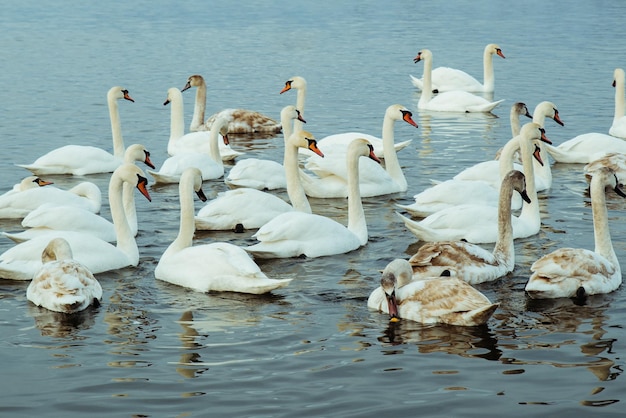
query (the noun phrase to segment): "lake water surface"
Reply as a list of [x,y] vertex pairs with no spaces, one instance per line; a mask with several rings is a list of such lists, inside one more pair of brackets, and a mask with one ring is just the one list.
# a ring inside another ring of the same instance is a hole
[[[167,156],[170,110],[162,105],[169,87],[183,88],[189,74],[203,74],[208,84],[207,115],[226,107],[253,108],[278,118],[282,107],[295,102],[295,92],[278,95],[286,80],[297,74],[308,79],[306,128],[320,138],[335,132],[359,131],[379,135],[386,106],[399,102],[413,110],[418,129],[398,123],[395,140],[413,140],[399,155],[410,187],[406,193],[364,199],[370,239],[365,247],[345,255],[320,258],[258,261],[268,277],[294,279],[289,286],[270,295],[202,294],[154,280],[154,269],[161,254],[178,233],[178,186],[151,187],[152,203],[138,197],[140,266],[97,276],[105,291],[101,306],[68,318],[35,307],[26,300],[27,283],[0,280],[0,415],[10,417],[55,416],[199,417],[204,416],[260,417],[471,416],[623,416],[626,308],[624,287],[576,306],[571,300],[530,301],[523,292],[532,261],[561,246],[593,248],[593,230],[587,185],[580,165],[553,164],[553,188],[540,194],[543,228],[538,235],[516,241],[516,270],[506,278],[477,287],[501,307],[485,327],[425,326],[407,321],[389,323],[388,316],[367,310],[366,299],[379,282],[380,271],[391,259],[411,256],[421,244],[394,215],[396,203],[407,204],[434,179],[445,180],[466,166],[491,158],[510,136],[509,109],[518,100],[532,108],[545,99],[556,103],[565,127],[546,121],[547,136],[556,144],[585,132],[609,132],[614,110],[613,69],[626,66],[626,2],[584,2],[414,1],[396,2],[266,1],[215,2],[166,1],[46,2],[25,0],[3,4],[0,127],[3,155],[0,165],[1,193],[29,174],[13,164],[28,163],[49,150],[72,142],[112,148],[105,94],[112,85],[127,87],[136,103],[119,103],[125,144],[144,143],[158,168]],[[419,93],[410,83],[409,74],[421,75],[423,67],[412,60],[420,48],[433,50],[434,64],[462,68],[481,79],[483,46],[498,42],[507,59],[495,58],[496,98],[507,100],[490,115],[440,114],[416,111]],[[626,201],[609,193],[611,233],[617,255],[626,267]],[[249,156],[282,160],[282,136],[268,139],[232,138],[232,146]],[[342,199],[310,199],[314,212],[346,222],[346,202]],[[195,243],[226,241],[247,246],[251,234],[197,232]],[[50,177],[58,187],[69,187],[84,179],[97,183],[106,194],[109,175]],[[228,188],[221,179],[204,183],[209,198]],[[184,94],[187,125],[191,119],[194,92]],[[19,221],[1,220],[0,230],[20,230]],[[3,238],[0,252],[14,244]],[[110,217],[106,195],[102,215]]]

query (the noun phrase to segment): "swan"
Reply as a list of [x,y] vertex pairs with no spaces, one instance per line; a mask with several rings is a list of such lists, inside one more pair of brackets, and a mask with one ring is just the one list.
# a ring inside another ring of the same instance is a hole
[[[387,107],[383,121],[382,136],[385,143],[384,149],[385,157],[385,168],[373,161],[365,160],[361,162],[362,168],[358,171],[360,192],[362,197],[368,197],[406,191],[408,186],[395,150],[393,146],[394,140],[394,127],[396,121],[403,121],[417,128],[417,125],[412,118],[412,113],[404,106],[397,104]],[[345,153],[337,152],[332,155],[325,155],[324,159],[315,157],[308,160],[306,167],[319,177],[316,177],[301,173],[301,180],[307,196],[323,198],[346,197],[348,193],[348,168],[345,163],[347,157]]]
[[98,306],[103,294],[101,285],[91,272],[83,265],[73,259],[72,251],[68,242],[62,238],[56,238],[51,240],[42,253],[42,265],[40,269],[34,276],[27,289],[27,299],[36,305],[55,312],[72,313],[81,311],[92,305]]
[[379,161],[373,152],[373,147],[365,139],[357,139],[349,146],[347,161],[349,177],[348,210],[348,226],[346,227],[334,220],[323,216],[296,211],[288,212],[279,215],[263,226],[252,236],[260,242],[244,248],[256,257],[265,258],[278,258],[297,257],[302,255],[311,258],[344,253],[354,250],[366,244],[368,240],[368,234],[366,220],[359,190],[358,180],[359,160],[362,155]]
[[94,213],[99,213],[101,206],[101,192],[99,187],[95,184],[91,182],[81,182],[70,189],[66,190],[49,185],[45,187],[28,188],[18,192],[6,193],[0,197],[0,218],[23,218],[30,212],[43,204],[48,203],[56,205],[80,207]]
[[475,112],[490,112],[498,105],[505,100],[490,102],[484,98],[462,90],[447,91],[434,96],[432,92],[432,54],[430,50],[425,49],[420,51],[414,60],[416,63],[422,60],[424,61],[424,72],[422,93],[418,102],[418,109],[423,110],[453,112],[462,112],[466,113]]
[[188,151],[179,153],[166,159],[158,171],[147,170],[154,178],[156,184],[165,184],[178,183],[183,172],[189,167],[195,167],[200,168],[203,180],[208,180],[220,178],[224,175],[224,167],[219,148],[219,135],[221,135],[224,143],[228,145],[228,121],[224,118],[218,118],[215,122],[211,131],[209,131],[209,153],[202,152]]
[[626,153],[626,141],[610,135],[594,132],[579,135],[556,146],[547,146],[546,150],[555,161],[562,163],[585,164],[611,153]]
[[243,109],[225,109],[211,116],[204,123],[204,118],[206,103],[206,84],[204,78],[200,75],[195,74],[189,77],[186,84],[181,91],[186,91],[192,87],[196,87],[196,93],[194,111],[190,128],[190,132],[211,130],[215,121],[219,118],[226,118],[228,125],[227,132],[233,134],[256,133],[271,133],[275,134],[281,132],[281,125],[273,119],[267,116],[255,111]]
[[306,131],[299,131],[292,134],[285,143],[284,160],[284,169],[287,180],[287,192],[292,205],[290,205],[275,195],[250,188],[238,188],[221,193],[200,210],[195,218],[196,229],[203,230],[222,230],[233,229],[239,224],[246,229],[253,229],[258,228],[267,223],[281,213],[290,212],[294,210],[311,214],[311,208],[303,188],[300,182],[298,163],[298,147],[306,147],[323,156],[317,147],[316,141],[311,133]]
[[517,191],[527,204],[531,202],[526,192],[525,178],[521,171],[511,170],[503,178],[499,197],[497,229],[498,233],[493,251],[489,251],[478,245],[462,241],[450,241],[427,243],[421,246],[417,252],[408,260],[412,267],[414,276],[425,277],[440,276],[445,269],[454,273],[453,275],[473,285],[487,281],[493,281],[513,271],[515,264],[515,252],[511,219],[511,200],[513,196],[513,191]]
[[[483,76],[484,84],[479,81],[472,76],[461,70],[445,67],[439,67],[432,70],[432,89],[433,93],[443,92],[457,90],[461,90],[469,92],[483,92],[492,93],[494,90],[495,79],[493,65],[493,56],[497,55],[504,59],[505,57],[500,47],[496,44],[491,43],[485,46],[483,54]],[[423,84],[423,80],[410,75],[412,82],[415,87],[422,90]]]
[[[45,203],[28,213],[21,222],[21,226],[28,229],[15,233],[1,232],[4,236],[16,242],[22,242],[40,235],[60,230],[67,230],[90,233],[108,242],[112,242],[116,240],[115,228],[112,222],[99,215],[81,207],[52,203]],[[127,219],[134,236],[138,230],[133,190],[125,184],[123,190],[123,203]],[[155,168],[150,159],[150,154],[142,144],[133,144],[126,149],[124,159],[127,164],[136,161],[143,162],[150,167]]]
[[[465,204],[441,210],[417,222],[397,213],[410,231],[420,239],[424,241],[455,241],[463,239],[472,243],[492,243],[497,241],[498,209],[492,206],[469,204]],[[526,190],[531,203],[523,206],[519,217],[512,216],[513,238],[521,238],[530,236],[539,232],[541,224],[537,194],[534,179],[532,157],[539,158],[539,147],[536,142],[546,135],[544,131],[538,124],[532,122],[524,125],[521,130],[520,137],[520,146],[524,171],[526,178]],[[535,149],[533,153],[533,144]]]
[[[265,189],[270,190],[287,188],[287,181],[285,169],[281,163],[271,160],[255,158],[246,158],[238,161],[231,169],[225,179],[225,183],[232,187],[241,187],[252,188],[261,190]],[[283,108],[281,112],[281,122],[285,144],[293,132],[292,125],[298,122],[306,123],[299,110],[294,105],[288,105]]]
[[622,281],[620,265],[612,245],[608,221],[608,214],[606,204],[605,188],[609,186],[614,188],[615,192],[621,196],[626,197],[625,193],[620,189],[617,179],[613,172],[607,167],[602,167],[592,174],[590,190],[593,219],[595,247],[594,251],[578,248],[561,248],[540,258],[531,265],[532,273],[524,289],[531,298],[539,298],[582,297],[595,294],[608,293],[618,288]]
[[426,324],[447,324],[461,326],[474,326],[486,323],[500,304],[490,302],[486,296],[462,280],[455,277],[436,277],[419,280],[412,280],[412,269],[408,261],[403,259],[395,259],[388,264],[383,271],[380,283],[382,284],[369,295],[367,304],[370,309],[389,314],[391,321],[395,322],[402,318]]
[[626,101],[624,96],[625,84],[625,75],[624,70],[620,68],[616,68],[614,71],[613,87],[615,87],[615,110],[614,119],[610,128],[609,133],[610,135],[624,139],[626,139]]
[[[294,76],[286,81],[284,86],[278,94],[282,94],[293,89],[297,90],[296,99],[296,107],[304,118],[304,113],[307,91],[307,82],[303,77],[299,76]],[[294,125],[293,130],[294,132],[302,130],[303,128],[302,122],[294,121]],[[284,130],[284,124],[283,127]]]
[[147,180],[143,171],[134,164],[125,163],[116,169],[111,176],[108,192],[110,210],[116,232],[117,244],[113,245],[90,234],[71,231],[57,231],[53,233],[39,236],[14,246],[0,255],[0,278],[19,280],[30,280],[42,264],[41,253],[52,237],[60,237],[67,240],[74,253],[74,259],[83,264],[94,274],[136,265],[139,261],[139,252],[135,238],[128,224],[123,204],[123,182],[137,188],[147,199],[151,200],[147,187]]
[[37,175],[68,174],[80,176],[90,174],[112,172],[123,163],[125,148],[121,128],[118,105],[117,101],[123,99],[134,102],[127,90],[116,85],[108,91],[107,97],[113,140],[113,154],[97,147],[80,145],[68,145],[55,149],[40,157],[31,164],[17,164],[17,166],[24,168]]
[[[490,183],[493,187],[498,188],[500,184],[500,163],[496,160],[490,160],[478,163],[461,171],[452,178],[456,180],[481,180]],[[542,191],[549,189],[552,184],[552,174],[550,165],[548,161],[546,146],[547,143],[539,142],[541,160],[546,162],[546,164],[541,164],[535,159],[533,163],[536,191]],[[532,120],[543,128],[545,124],[545,118],[547,117],[554,120],[558,125],[565,126],[559,115],[557,107],[554,103],[547,101],[543,101],[536,106],[533,112]],[[515,163],[513,168],[523,172],[523,167],[519,164]],[[515,142],[509,145],[519,148],[519,144]],[[513,115],[512,118],[512,133],[514,130]]]
[[194,212],[193,191],[197,193],[201,200],[206,200],[202,188],[202,179],[200,171],[196,168],[190,167],[183,172],[179,185],[180,203],[180,229],[177,237],[168,247],[161,257],[155,270],[155,277],[160,280],[202,292],[217,291],[226,291],[259,294],[266,293],[285,286],[293,279],[284,279],[278,280],[268,278],[246,252],[242,248],[229,243],[217,242],[202,245],[192,246],[192,242],[194,231]]
[[[181,153],[190,151],[208,154],[210,153],[210,133],[207,131],[200,131],[184,134],[184,107],[182,94],[179,88],[173,88],[168,89],[166,98],[164,105],[171,104],[171,108],[170,137],[168,142],[167,151],[170,156],[174,156]],[[220,154],[223,161],[231,161],[244,153],[242,153],[234,150],[227,144],[220,140]]]

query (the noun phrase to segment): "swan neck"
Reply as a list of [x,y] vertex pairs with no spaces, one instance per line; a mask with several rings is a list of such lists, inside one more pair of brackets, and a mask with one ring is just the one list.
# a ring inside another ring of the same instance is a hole
[[359,183],[359,163],[360,157],[354,153],[348,155],[347,160],[348,214],[348,224],[347,229],[356,235],[363,246],[368,242],[368,233],[364,210],[361,198]]
[[519,113],[513,108],[512,107],[510,114],[510,123],[511,127],[512,137],[517,137],[520,133],[520,122]]
[[212,160],[217,164],[217,166],[223,169],[223,163],[219,147],[220,134],[219,136],[220,127],[214,124],[212,128],[209,133],[209,155]]
[[[533,150],[534,142],[520,136],[520,147],[522,159],[522,164],[525,177],[526,191],[531,203],[529,204],[524,203],[519,218],[533,223],[540,219],[538,198],[536,189],[533,158]],[[548,164],[547,158],[545,159],[543,164]]]
[[624,116],[626,111],[626,100],[624,95],[625,93],[625,83],[624,79],[616,79],[615,94],[615,109],[614,120],[617,120]]
[[592,179],[590,186],[591,199],[594,233],[595,252],[603,256],[619,269],[619,263],[613,248],[608,223],[608,211],[606,205],[606,197],[605,193],[604,180],[603,176],[596,175]]
[[[304,119],[304,117],[306,96],[307,92],[307,88],[305,84],[297,89],[296,108],[301,114]],[[296,119],[293,122],[294,128],[293,126],[293,131],[296,132],[303,130],[303,123]]]
[[485,48],[483,56],[483,85],[485,91],[489,92],[494,90],[495,82],[495,78],[493,66],[493,55],[488,48]]
[[206,85],[203,81],[196,89],[194,110],[192,118],[190,125],[190,131],[193,132],[200,130],[204,125],[205,112],[206,104]]
[[282,114],[282,111],[281,114],[281,124],[283,137],[285,145],[286,147],[288,140],[294,131],[295,123],[300,121],[294,120],[293,121],[287,116]]
[[180,215],[180,223],[178,236],[170,245],[164,254],[163,257],[169,252],[177,252],[192,245],[193,235],[195,231],[194,216],[194,209],[193,182],[190,184],[188,180],[184,180],[179,183]]
[[503,181],[501,185],[498,206],[498,233],[493,253],[498,254],[504,259],[513,260],[515,256],[514,249],[513,232],[511,216],[511,202],[513,194],[513,189],[511,181]]
[[395,148],[395,135],[394,133],[395,121],[392,117],[385,115],[382,129],[383,151],[385,159],[385,169],[392,179],[402,187],[402,189],[406,189],[408,185],[400,164],[398,158]]
[[515,136],[506,143],[502,149],[499,161],[499,171],[500,179],[503,180],[509,171],[511,171],[514,167],[514,156],[516,151],[520,149],[520,136]]
[[298,147],[286,140],[285,147],[283,165],[285,170],[287,194],[294,209],[297,211],[308,213],[312,213],[310,205],[300,179],[300,172],[298,164]]
[[124,157],[125,147],[121,129],[121,123],[119,113],[119,107],[117,99],[111,97],[107,97],[111,127],[112,132],[113,152],[114,156],[122,161]]
[[137,263],[139,255],[136,242],[127,220],[124,208],[123,199],[123,182],[121,178],[114,173],[111,178],[109,185],[109,202],[112,220],[114,225],[117,241],[117,248],[128,255],[129,259]]
[[122,194],[123,198],[123,205],[126,218],[132,234],[136,236],[138,229],[137,217],[134,194],[134,188],[130,184],[123,182],[123,190]]
[[170,103],[171,109],[171,115],[170,138],[170,143],[173,143],[184,135],[184,104],[183,106],[182,96],[177,95],[176,97],[172,99]]
[[431,100],[432,96],[432,57],[429,56],[424,59],[423,82],[421,94],[418,104],[418,106],[424,105]]

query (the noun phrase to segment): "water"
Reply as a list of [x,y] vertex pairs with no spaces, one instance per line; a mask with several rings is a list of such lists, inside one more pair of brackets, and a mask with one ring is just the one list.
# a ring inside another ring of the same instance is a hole
[[[27,163],[51,149],[69,143],[88,143],[111,149],[105,93],[113,84],[127,87],[137,102],[119,104],[126,145],[139,142],[149,147],[157,167],[166,157],[170,109],[162,106],[168,87],[182,87],[190,74],[202,73],[208,82],[207,115],[224,107],[247,107],[278,117],[281,107],[295,102],[295,93],[278,94],[287,79],[298,74],[308,79],[307,128],[319,138],[341,130],[379,134],[385,108],[399,102],[413,109],[419,130],[404,124],[396,126],[396,140],[414,140],[399,156],[410,186],[407,193],[364,199],[370,235],[369,245],[348,254],[311,260],[296,259],[259,262],[269,277],[294,279],[290,286],[271,295],[200,294],[154,280],[153,267],[178,230],[178,187],[151,187],[152,203],[138,198],[140,266],[98,276],[105,292],[101,307],[67,318],[33,307],[25,297],[27,282],[0,281],[0,354],[2,358],[0,412],[4,416],[258,416],[373,416],[388,412],[396,416],[561,416],[570,413],[586,416],[618,416],[626,396],[623,382],[626,308],[623,288],[577,307],[571,300],[529,301],[523,291],[532,261],[560,246],[593,247],[590,205],[581,165],[553,165],[554,187],[541,195],[543,226],[539,235],[516,241],[517,267],[510,276],[478,288],[502,306],[484,328],[424,326],[406,321],[390,325],[387,316],[368,311],[365,298],[378,284],[380,270],[393,258],[411,256],[421,245],[394,215],[395,203],[408,203],[434,179],[444,180],[468,165],[491,157],[509,137],[508,110],[515,100],[526,102],[531,110],[543,99],[557,103],[565,128],[547,121],[547,134],[556,144],[584,132],[607,132],[613,117],[612,71],[626,63],[625,5],[620,2],[569,2],[558,4],[530,1],[520,5],[497,2],[269,2],[253,1],[213,3],[149,1],[87,3],[69,0],[53,7],[30,0],[3,4],[0,130],[4,158],[0,164],[3,192],[27,174],[13,164]],[[434,65],[450,65],[480,77],[482,48],[489,42],[499,43],[507,59],[495,58],[496,98],[507,99],[491,116],[426,114],[415,111],[419,96],[407,75],[421,75],[422,67],[411,62],[419,49],[428,48],[434,52]],[[611,232],[618,257],[626,257],[625,201],[609,195]],[[233,146],[251,156],[281,160],[281,137],[261,140],[237,139]],[[344,199],[310,199],[314,212],[346,221]],[[198,232],[195,243],[223,240],[243,245],[251,241],[248,234]],[[55,184],[66,188],[84,179],[53,175]],[[209,197],[226,188],[219,180],[204,184]],[[88,176],[106,192],[108,175]],[[193,93],[186,93],[186,123],[191,119]],[[2,220],[1,230],[19,230],[19,222]],[[13,244],[3,239],[0,252]]]

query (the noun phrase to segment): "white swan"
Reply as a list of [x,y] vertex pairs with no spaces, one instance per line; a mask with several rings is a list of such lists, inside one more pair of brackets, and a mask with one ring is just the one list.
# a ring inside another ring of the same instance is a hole
[[28,188],[19,192],[9,193],[0,196],[0,218],[23,218],[29,213],[41,205],[46,203],[65,206],[76,206],[90,211],[97,214],[100,211],[102,198],[100,188],[95,184],[91,182],[81,182],[70,189],[66,190],[49,185],[45,187]]
[[380,281],[381,285],[370,294],[367,304],[370,309],[389,314],[390,320],[394,322],[402,318],[426,324],[447,324],[461,326],[474,326],[486,323],[500,304],[490,302],[487,297],[467,283],[457,277],[436,277],[419,280],[412,280],[412,271],[409,262],[403,259],[395,259],[385,267]]
[[615,108],[614,119],[609,130],[610,135],[621,138],[626,139],[626,100],[624,96],[625,88],[625,75],[624,70],[620,68],[616,68],[614,71],[613,87],[615,87]]
[[52,237],[60,237],[66,239],[73,250],[75,260],[83,264],[94,274],[136,265],[139,261],[139,252],[135,238],[128,224],[123,204],[123,182],[135,187],[150,201],[150,196],[147,190],[147,180],[142,170],[133,164],[126,163],[119,167],[113,172],[109,185],[109,204],[117,238],[117,244],[113,245],[90,234],[71,231],[57,231],[53,233],[40,236],[16,245],[0,255],[0,278],[19,280],[30,280],[42,264],[39,256]]
[[[292,89],[297,89],[296,102],[296,107],[304,118],[306,97],[307,93],[307,82],[303,77],[299,76],[294,76],[285,82],[284,86],[278,94],[282,94]],[[295,120],[293,130],[294,132],[302,130],[303,128],[302,122]]]
[[348,228],[336,221],[323,216],[295,211],[279,215],[263,226],[252,236],[260,242],[245,248],[256,257],[265,258],[276,258],[297,257],[303,255],[310,258],[345,253],[356,249],[366,244],[368,240],[367,226],[358,183],[359,160],[361,156],[368,156],[374,160],[378,160],[373,151],[373,147],[365,139],[358,139],[353,141],[349,149],[347,162],[349,175],[348,212]]
[[209,152],[188,151],[179,153],[166,159],[158,171],[147,170],[153,176],[156,184],[165,184],[178,183],[183,172],[190,167],[195,167],[200,169],[203,180],[208,180],[220,178],[224,175],[224,165],[220,154],[219,143],[221,134],[223,143],[228,144],[228,121],[224,118],[220,118],[215,121],[212,131],[209,131]]
[[422,93],[418,102],[418,109],[423,110],[453,112],[462,112],[466,113],[475,112],[490,112],[499,104],[505,100],[500,100],[491,102],[484,98],[462,90],[446,91],[433,97],[432,76],[432,55],[431,50],[425,49],[420,51],[414,60],[416,63],[422,60],[424,61],[424,72]]
[[514,270],[515,262],[515,252],[511,219],[511,200],[514,191],[519,192],[526,203],[531,203],[527,195],[524,175],[520,171],[511,170],[503,177],[499,199],[497,228],[498,234],[496,242],[492,251],[487,250],[480,246],[463,241],[450,241],[427,243],[421,246],[417,252],[408,260],[412,267],[414,276],[423,277],[440,276],[444,270],[451,271],[452,275],[472,284],[495,280]]
[[204,123],[204,118],[206,103],[206,84],[204,78],[200,75],[195,74],[189,77],[186,84],[181,91],[183,92],[192,87],[197,87],[195,101],[194,112],[190,128],[190,132],[211,130],[215,121],[218,118],[225,118],[228,124],[227,132],[232,134],[253,133],[268,133],[275,134],[281,132],[281,125],[273,119],[256,111],[241,109],[225,109],[211,116]]
[[303,188],[300,182],[298,163],[298,148],[306,147],[323,156],[317,147],[314,137],[308,131],[298,131],[291,135],[285,143],[284,160],[284,170],[287,181],[287,192],[292,205],[290,205],[275,195],[250,188],[239,188],[221,193],[200,210],[195,218],[196,229],[205,230],[223,230],[232,229],[240,225],[245,229],[255,229],[267,223],[281,213],[290,212],[294,210],[311,214],[311,208]]
[[[493,65],[493,56],[497,55],[504,59],[505,57],[500,47],[496,44],[491,43],[485,46],[483,54],[483,76],[484,84],[472,76],[461,70],[447,67],[439,67],[432,70],[432,92],[443,92],[457,90],[461,90],[471,92],[484,92],[491,93],[494,91],[495,79]],[[415,87],[422,90],[423,84],[423,80],[410,75],[412,82]]]
[[[424,241],[455,241],[463,239],[472,243],[491,243],[497,241],[498,211],[497,207],[482,205],[465,204],[441,210],[417,222],[397,213],[410,231],[420,239]],[[512,216],[513,234],[514,239],[530,236],[539,232],[541,221],[533,171],[532,157],[539,158],[539,147],[537,143],[544,134],[544,130],[537,124],[532,122],[523,126],[521,130],[520,146],[526,182],[527,194],[532,203],[523,205],[522,210],[519,216]]]
[[31,164],[18,165],[38,175],[63,174],[82,175],[111,172],[122,164],[125,150],[121,129],[118,105],[117,100],[124,99],[134,102],[127,90],[116,85],[108,91],[107,97],[113,140],[113,154],[97,147],[80,145],[68,145],[55,149],[40,157]]
[[546,150],[556,162],[579,164],[585,164],[611,153],[626,153],[626,141],[620,138],[605,134],[593,132],[579,135],[556,146],[546,146]]
[[[496,160],[491,160],[478,163],[461,171],[452,178],[456,180],[480,180],[488,182],[494,187],[498,188],[501,180],[500,171],[500,163]],[[536,191],[542,191],[549,189],[552,184],[552,174],[550,165],[548,160],[546,148],[547,143],[539,142],[541,160],[547,162],[542,165],[535,159],[533,163]],[[533,112],[533,121],[543,128],[546,116],[554,120],[558,125],[565,126],[560,118],[558,110],[553,102],[543,101],[536,106]],[[519,142],[508,142],[509,146],[513,146],[519,150]],[[523,172],[523,167],[519,164],[515,163],[513,168]],[[512,127],[512,132],[514,132],[514,124],[513,115],[511,115]],[[519,127],[517,131],[519,135]]]
[[[383,120],[382,136],[384,141],[385,164],[384,168],[374,161],[364,160],[360,163],[363,167],[358,171],[360,192],[362,197],[368,197],[406,191],[408,186],[394,147],[394,127],[396,121],[403,121],[417,128],[417,125],[412,118],[412,113],[404,106],[396,104],[388,107]],[[315,173],[318,177],[311,176],[301,173],[301,180],[307,196],[323,198],[346,197],[348,193],[348,168],[345,163],[347,157],[345,153],[336,152],[321,159],[315,156],[308,160],[306,167]]]
[[242,248],[229,243],[219,242],[204,245],[192,246],[192,242],[194,230],[194,207],[193,196],[194,190],[202,200],[207,200],[202,191],[202,179],[199,170],[193,167],[187,169],[183,174],[179,183],[180,203],[180,229],[177,237],[168,247],[160,259],[155,270],[155,275],[157,279],[202,292],[217,291],[227,291],[259,294],[268,292],[286,286],[292,279],[286,279],[277,280],[268,278]]
[[622,281],[620,263],[613,249],[608,222],[608,214],[606,204],[605,188],[610,185],[622,198],[626,196],[620,189],[616,178],[610,169],[603,167],[593,172],[590,189],[593,218],[595,251],[577,248],[562,248],[543,256],[532,264],[531,269],[533,273],[530,277],[525,289],[530,297],[537,298],[582,297],[589,295],[611,292],[619,287]]
[[27,299],[36,305],[55,312],[72,313],[81,311],[92,305],[98,306],[103,294],[101,286],[91,272],[83,265],[73,259],[72,251],[68,242],[62,238],[56,238],[51,240],[42,253],[42,267],[34,276],[27,289]]
[[611,153],[606,155],[590,162],[583,167],[585,173],[585,177],[589,180],[591,179],[593,173],[601,167],[608,167],[615,174],[622,185],[626,184],[626,154],[622,153]]
[[[287,187],[287,181],[285,169],[281,163],[271,160],[256,158],[247,158],[238,161],[231,169],[225,179],[225,183],[233,187],[241,187],[252,188],[262,190],[266,189],[271,190],[285,188]],[[283,108],[281,112],[281,124],[283,128],[283,137],[286,145],[288,139],[294,131],[291,125],[297,122],[306,123],[302,116],[300,111],[293,105],[288,105]]]
[[[163,105],[171,104],[170,138],[168,142],[167,151],[170,156],[174,156],[181,153],[190,151],[208,154],[210,151],[210,135],[209,131],[203,131],[191,132],[187,134],[184,133],[184,107],[182,94],[180,90],[176,88],[170,88],[167,93],[167,97]],[[222,141],[220,141],[220,154],[223,161],[231,161],[244,153],[236,151]]]

